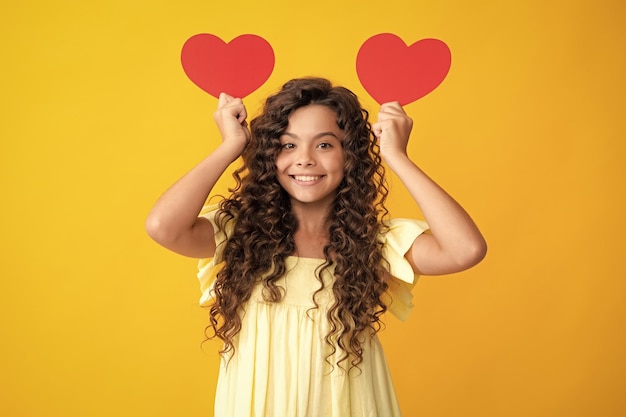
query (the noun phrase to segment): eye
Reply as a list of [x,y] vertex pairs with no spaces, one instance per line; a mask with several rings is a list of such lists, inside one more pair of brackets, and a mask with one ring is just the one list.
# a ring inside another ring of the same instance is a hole
[[318,148],[324,149],[328,149],[332,148],[332,144],[325,142],[318,144]]
[[295,148],[295,144],[291,143],[284,143],[283,145],[282,143],[282,148],[285,149],[293,149]]

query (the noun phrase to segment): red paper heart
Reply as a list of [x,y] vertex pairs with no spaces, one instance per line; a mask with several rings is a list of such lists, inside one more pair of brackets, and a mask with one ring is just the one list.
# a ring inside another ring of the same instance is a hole
[[433,91],[445,78],[450,68],[451,62],[451,53],[448,47],[443,41],[436,39],[422,39],[409,46],[400,38],[393,34],[383,33],[371,37],[363,43],[357,55],[356,66],[357,73],[361,83],[368,93],[380,104],[391,101],[398,101],[403,105],[413,102]]
[[222,91],[235,97],[243,98],[260,87],[269,77],[273,70],[275,61],[274,52],[270,44],[260,36],[249,34],[240,35],[228,43],[211,34],[197,34],[188,39],[183,46],[181,56],[182,66],[187,76],[200,88],[216,98]]

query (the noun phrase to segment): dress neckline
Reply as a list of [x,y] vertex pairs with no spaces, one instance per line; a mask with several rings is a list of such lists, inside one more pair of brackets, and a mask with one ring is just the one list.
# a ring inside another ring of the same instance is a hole
[[327,261],[323,258],[304,257],[293,255],[289,255],[285,258],[290,258],[296,260],[301,260],[310,262],[314,262],[321,263]]

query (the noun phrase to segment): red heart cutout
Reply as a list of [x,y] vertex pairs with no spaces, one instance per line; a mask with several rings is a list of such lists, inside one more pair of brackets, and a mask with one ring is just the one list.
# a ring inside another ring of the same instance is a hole
[[248,95],[260,87],[269,77],[273,70],[275,61],[274,52],[270,44],[260,36],[249,34],[240,35],[228,43],[211,34],[197,34],[188,39],[183,46],[181,54],[181,62],[186,75],[200,88],[216,98],[223,92],[235,97],[242,98]]
[[417,100],[434,90],[445,78],[451,66],[451,53],[448,47],[443,41],[436,39],[422,39],[409,46],[398,36],[388,33],[383,33],[371,37],[363,43],[357,55],[356,66],[357,73],[361,83],[368,93],[380,104],[391,101],[399,101],[402,106]]

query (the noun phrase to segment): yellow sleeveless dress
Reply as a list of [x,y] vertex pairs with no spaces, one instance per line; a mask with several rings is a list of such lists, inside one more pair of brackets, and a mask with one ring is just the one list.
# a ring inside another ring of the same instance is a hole
[[[235,338],[235,353],[230,359],[222,358],[215,399],[215,417],[392,417],[401,416],[383,349],[377,336],[372,337],[364,344],[363,361],[358,368],[348,372],[327,362],[329,347],[324,339],[329,331],[326,312],[333,299],[331,270],[323,276],[325,289],[315,297],[320,308],[314,308],[313,295],[321,286],[314,272],[325,261],[321,259],[288,257],[286,261],[288,272],[277,283],[285,290],[283,299],[277,303],[265,302],[262,296],[262,286],[255,287],[251,299],[246,303],[241,330]],[[384,255],[389,264],[389,271],[392,277],[386,299],[387,309],[401,320],[406,320],[412,307],[411,290],[418,280],[404,256],[417,236],[427,229],[425,222],[403,219],[394,219],[388,222],[389,230],[382,238],[384,242]],[[200,301],[202,307],[210,307],[212,300],[212,285],[222,264],[223,241],[227,238],[223,232],[216,235],[217,250],[213,258],[200,260],[198,276],[202,294]],[[214,223],[216,205],[204,207],[202,214]],[[336,353],[329,361],[336,363],[340,353]]]

